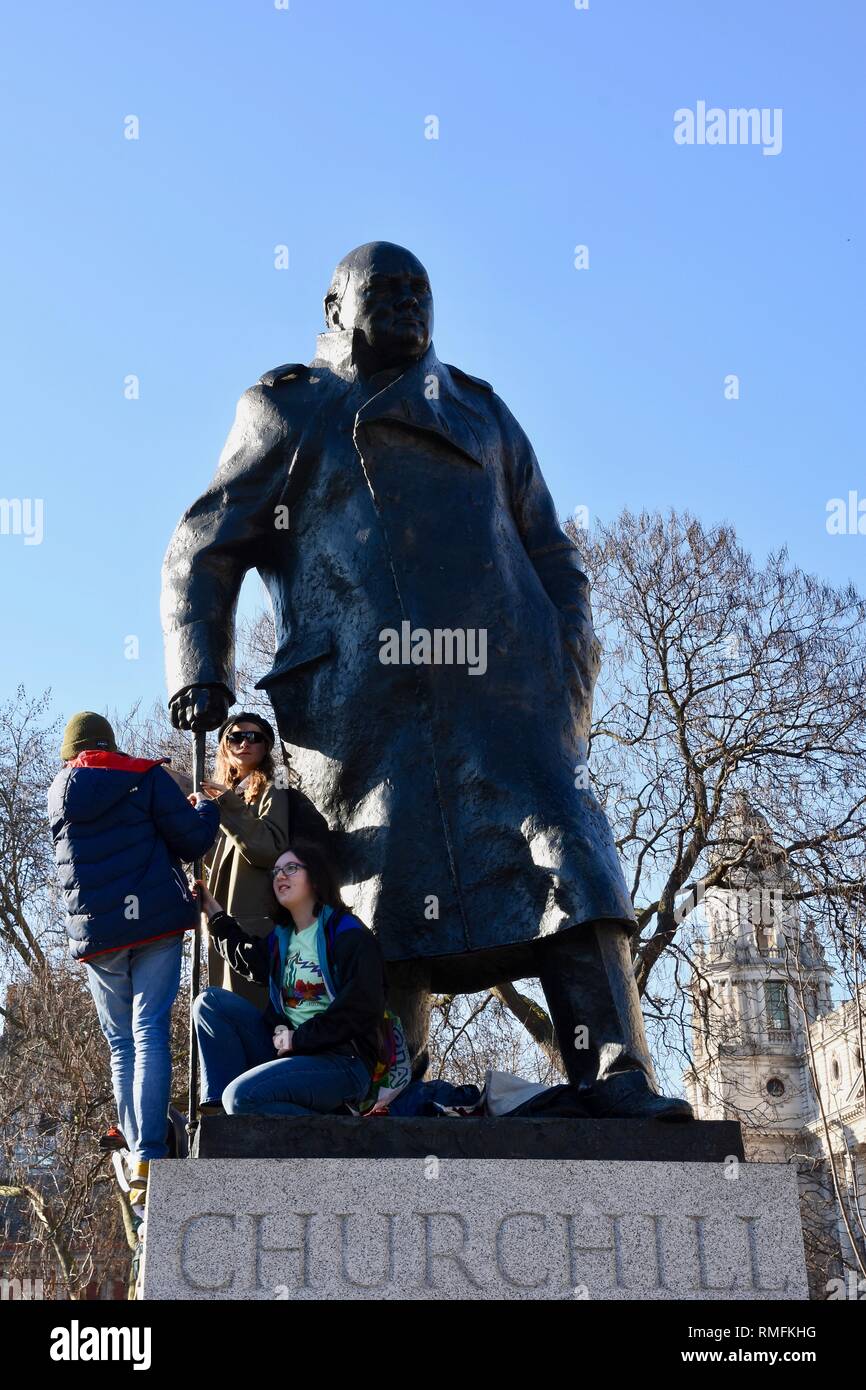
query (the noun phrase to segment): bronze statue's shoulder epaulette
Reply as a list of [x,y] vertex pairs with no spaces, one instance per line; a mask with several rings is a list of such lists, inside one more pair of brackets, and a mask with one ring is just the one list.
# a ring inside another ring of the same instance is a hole
[[493,386],[485,380],[472,375],[451,364],[446,364],[450,373],[460,380],[468,382],[488,392],[493,393]]
[[298,363],[287,363],[268,371],[261,376],[258,383],[268,387],[272,387],[277,384],[294,379],[306,374],[308,369],[306,364]]

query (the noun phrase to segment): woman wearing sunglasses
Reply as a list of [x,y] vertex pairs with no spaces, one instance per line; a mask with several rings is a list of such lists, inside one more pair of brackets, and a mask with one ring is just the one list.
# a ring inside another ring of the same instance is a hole
[[[273,755],[275,736],[269,721],[254,713],[242,712],[228,720],[219,728],[214,779],[203,781],[202,790],[219,804],[221,825],[219,835],[206,862],[209,891],[222,902],[248,935],[263,938],[274,928],[270,917],[273,901],[270,872],[276,858],[286,849],[292,835],[301,834],[326,843],[328,826],[311,802],[298,789],[289,786],[284,764],[277,769]],[[265,992],[231,967],[212,947],[208,952],[208,982],[243,996],[261,1009],[265,1005]]]
[[230,1114],[297,1115],[328,1113],[366,1098],[381,1049],[385,1002],[384,961],[376,938],[343,904],[335,876],[319,844],[298,839],[292,848],[279,856],[273,869],[274,929],[266,941],[245,932],[206,888],[202,894],[211,944],[238,974],[268,987],[269,1001],[263,1013],[238,995],[211,986],[195,999],[193,1013],[201,1059],[201,1113],[223,1108]]

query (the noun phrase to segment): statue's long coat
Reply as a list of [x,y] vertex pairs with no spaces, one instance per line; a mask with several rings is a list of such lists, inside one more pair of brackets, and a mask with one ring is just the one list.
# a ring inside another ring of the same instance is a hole
[[[234,690],[234,611],[244,572],[257,568],[272,598],[278,647],[272,668],[261,680],[303,787],[330,823],[350,885],[345,896],[377,933],[388,960],[453,957],[434,966],[434,988],[481,987],[497,947],[495,975],[528,973],[526,943],[578,923],[606,917],[633,927],[633,912],[609,828],[581,770],[595,666],[587,580],[563,531],[531,446],[517,422],[488,385],[438,361],[433,349],[403,372],[359,380],[352,361],[350,330],[321,334],[317,359],[268,373],[243,396],[212,485],[181,519],[165,559],[163,601],[169,695],[195,683],[220,683]],[[470,664],[385,664],[383,631],[486,630],[486,672],[473,674]]]

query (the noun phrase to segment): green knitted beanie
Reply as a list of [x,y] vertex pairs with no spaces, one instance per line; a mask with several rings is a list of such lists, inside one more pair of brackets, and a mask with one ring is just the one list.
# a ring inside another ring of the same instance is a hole
[[60,756],[63,761],[69,761],[74,759],[85,750],[117,751],[114,733],[110,723],[102,716],[89,710],[74,714],[65,727]]

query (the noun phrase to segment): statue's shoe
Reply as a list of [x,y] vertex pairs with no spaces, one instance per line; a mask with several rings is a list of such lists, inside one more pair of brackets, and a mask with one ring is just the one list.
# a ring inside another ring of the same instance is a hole
[[597,1083],[586,1092],[581,1092],[581,1098],[591,1116],[595,1118],[652,1118],[667,1121],[687,1121],[694,1118],[692,1107],[685,1100],[661,1096],[651,1091],[645,1072],[634,1070],[615,1074],[603,1081]]

